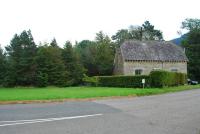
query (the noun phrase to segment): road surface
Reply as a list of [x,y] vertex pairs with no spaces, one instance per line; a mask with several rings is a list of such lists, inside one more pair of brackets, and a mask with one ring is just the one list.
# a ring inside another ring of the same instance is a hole
[[27,104],[5,105],[0,105],[0,134],[200,134],[200,89],[174,93],[161,95],[150,96],[129,98],[117,99],[109,99],[92,101],[82,102],[47,103],[45,104]]

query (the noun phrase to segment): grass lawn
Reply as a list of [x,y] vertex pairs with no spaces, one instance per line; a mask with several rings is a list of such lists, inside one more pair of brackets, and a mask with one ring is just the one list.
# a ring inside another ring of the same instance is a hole
[[184,86],[166,88],[150,88],[146,89],[126,88],[118,88],[98,87],[73,87],[59,88],[55,87],[39,88],[27,88],[23,87],[11,88],[0,88],[0,102],[8,101],[12,101],[33,100],[52,100],[63,99],[90,98],[100,97],[119,96],[127,96],[131,95],[140,96],[156,94],[160,94],[169,92],[173,92],[185,90],[194,89],[200,88],[200,85],[188,85]]

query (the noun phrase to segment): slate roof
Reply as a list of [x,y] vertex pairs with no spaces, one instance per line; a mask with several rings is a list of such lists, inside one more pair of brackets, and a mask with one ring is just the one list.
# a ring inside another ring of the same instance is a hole
[[123,59],[127,61],[167,61],[174,61],[178,62],[183,61],[188,61],[188,60],[182,48],[176,45],[171,42],[159,41],[133,41],[129,40],[131,41],[125,41],[120,47]]

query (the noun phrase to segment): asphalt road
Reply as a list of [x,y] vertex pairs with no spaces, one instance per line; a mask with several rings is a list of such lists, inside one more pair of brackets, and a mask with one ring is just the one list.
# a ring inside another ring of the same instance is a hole
[[0,134],[200,134],[200,89],[196,90],[193,90],[168,94],[151,96],[120,99],[110,99],[93,101],[83,102],[47,103],[49,104],[28,104],[6,105],[0,105]]

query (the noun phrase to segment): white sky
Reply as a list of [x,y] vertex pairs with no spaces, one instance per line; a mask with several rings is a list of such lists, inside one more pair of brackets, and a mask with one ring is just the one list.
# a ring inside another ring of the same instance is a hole
[[160,29],[163,33],[165,40],[169,40],[178,36],[176,31],[180,30],[181,22],[186,18],[200,18],[200,7],[199,9],[200,1],[198,0],[0,0],[0,43],[3,46],[8,45],[10,41],[15,33],[20,33],[24,30],[32,29],[31,30],[36,43],[40,41],[44,42],[45,41],[49,42],[54,36],[61,47],[66,40],[76,41],[74,40],[80,41],[84,39],[88,39],[93,40],[97,32],[101,30],[110,36],[116,33],[116,31],[123,28],[127,28],[131,25],[141,25],[145,20],[149,20],[154,25],[156,29]]

